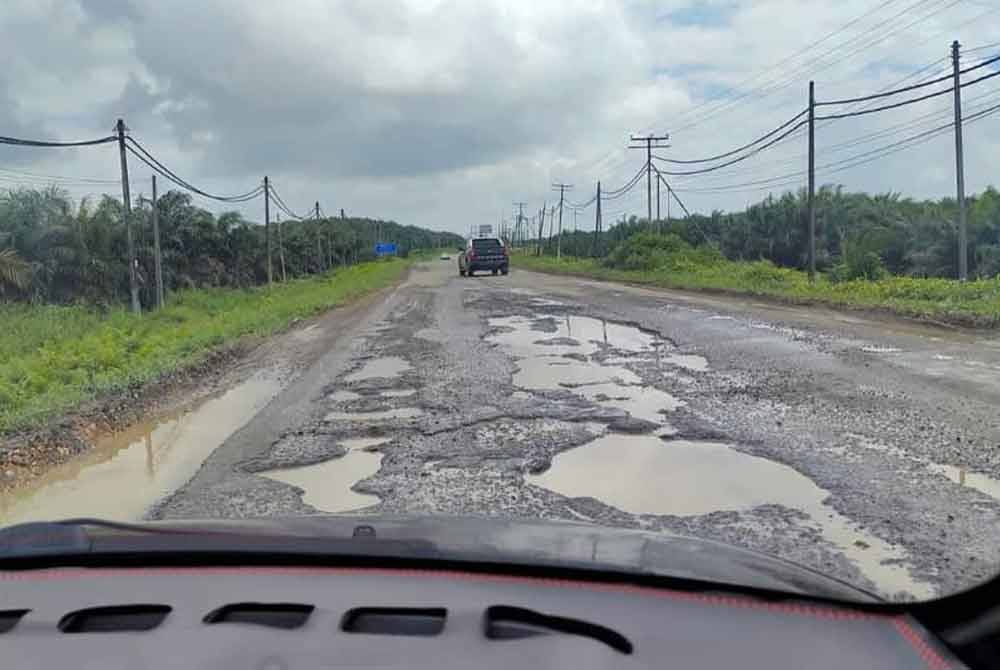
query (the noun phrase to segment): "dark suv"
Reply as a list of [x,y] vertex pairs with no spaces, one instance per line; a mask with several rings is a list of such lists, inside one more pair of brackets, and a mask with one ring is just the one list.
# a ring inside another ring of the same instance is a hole
[[507,275],[509,270],[509,259],[507,247],[501,239],[495,237],[471,238],[465,250],[458,257],[459,272],[461,276],[472,276],[477,271],[490,271],[494,275],[498,274]]

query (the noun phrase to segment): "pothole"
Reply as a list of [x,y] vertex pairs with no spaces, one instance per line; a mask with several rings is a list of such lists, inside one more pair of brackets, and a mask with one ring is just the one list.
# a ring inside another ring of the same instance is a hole
[[317,464],[263,472],[259,475],[302,489],[302,501],[322,512],[339,513],[355,511],[376,504],[380,501],[378,496],[355,492],[352,488],[355,484],[377,473],[381,464],[382,454],[371,449],[388,442],[391,438],[355,438],[338,442],[347,451],[343,456]]
[[888,593],[903,591],[920,598],[932,596],[933,590],[929,584],[914,579],[903,564],[906,560],[905,551],[864,531],[824,503],[830,493],[791,467],[740,452],[723,443],[675,440],[665,441],[655,436],[607,434],[583,445],[556,455],[549,470],[537,475],[526,474],[526,481],[569,497],[592,497],[627,513],[684,516],[698,516],[720,511],[745,511],[760,506],[776,504],[805,512],[818,527],[823,537],[854,561],[863,574]]
[[324,420],[328,422],[339,421],[354,421],[358,422],[375,421],[390,419],[404,419],[415,418],[423,415],[423,410],[416,408],[397,408],[388,410],[365,412],[331,412],[326,415]]
[[[523,390],[538,391],[567,391],[603,407],[627,411],[633,418],[651,422],[660,427],[658,434],[663,435],[673,433],[664,414],[673,411],[685,403],[666,392],[648,385],[633,371],[621,365],[612,365],[606,360],[595,360],[595,354],[605,354],[609,349],[621,353],[614,360],[621,363],[630,362],[640,355],[650,359],[665,345],[665,341],[636,327],[588,317],[540,315],[536,319],[519,316],[490,319],[490,327],[498,329],[487,336],[488,340],[509,348],[517,361],[518,369],[513,378],[513,385]],[[541,321],[547,331],[543,333],[534,328]]]
[[401,357],[390,356],[373,359],[366,362],[361,369],[345,376],[344,380],[347,382],[353,382],[376,378],[383,378],[396,377],[402,373],[412,369],[411,364]]
[[398,397],[408,397],[416,394],[417,390],[415,389],[392,389],[388,390],[385,390],[380,393],[381,396],[389,398]]
[[328,399],[335,402],[346,402],[361,399],[362,395],[353,391],[343,390],[339,390],[327,395]]

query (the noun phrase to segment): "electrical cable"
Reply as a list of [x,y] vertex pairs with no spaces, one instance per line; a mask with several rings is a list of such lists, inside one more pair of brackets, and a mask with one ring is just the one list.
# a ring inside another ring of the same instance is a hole
[[[675,172],[671,171],[663,171],[663,174],[673,176],[687,176],[707,173],[715,171],[746,160],[751,157],[756,155],[784,139],[808,123],[808,118],[800,121],[775,139],[757,147],[753,151],[718,165],[706,168],[695,170]],[[653,155],[654,159],[662,161],[662,157]]]
[[[905,87],[892,90],[854,98],[829,101],[815,102],[816,107],[824,106],[852,104],[887,97],[914,90],[952,79],[954,74],[947,74],[937,78]],[[995,62],[1000,61],[1000,56],[995,56],[976,65],[960,70],[960,74],[964,74],[979,69]]]
[[693,164],[711,162],[737,154],[765,140],[779,132],[795,122],[808,113],[808,109],[805,109],[776,128],[761,136],[753,141],[733,150],[707,158],[682,160],[678,159],[658,158],[663,162],[678,164]]
[[137,141],[131,137],[127,137],[126,149],[127,149],[149,167],[178,186],[213,200],[232,203],[245,202],[254,199],[263,193],[264,187],[260,185],[248,192],[234,196],[222,196],[210,193],[196,187],[176,174],[153,156]]
[[117,136],[112,135],[91,140],[71,141],[51,141],[22,139],[4,136],[0,136],[0,144],[5,144],[19,146],[58,148],[90,146],[103,144],[117,141]]

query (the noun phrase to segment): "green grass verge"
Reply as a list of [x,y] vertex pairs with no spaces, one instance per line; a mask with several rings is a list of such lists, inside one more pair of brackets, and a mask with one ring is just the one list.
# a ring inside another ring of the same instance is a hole
[[410,262],[403,260],[389,259],[357,265],[320,276],[246,290],[214,288],[184,291],[172,295],[165,309],[136,317],[119,308],[103,314],[80,306],[51,306],[0,305],[0,433],[36,424],[102,392],[144,383],[187,364],[195,363],[214,349],[245,335],[268,335],[285,327],[294,319],[313,315],[399,281]]
[[996,328],[1000,323],[1000,278],[962,282],[954,280],[893,277],[874,281],[860,280],[833,283],[821,276],[812,284],[804,272],[775,266],[767,261],[747,262],[720,261],[704,265],[680,264],[675,267],[660,267],[649,270],[626,270],[608,267],[596,260],[587,258],[556,258],[515,255],[512,261],[516,267],[545,272],[681,289],[708,290],[768,297],[794,303],[820,303],[835,306],[883,310],[902,315],[966,326]]

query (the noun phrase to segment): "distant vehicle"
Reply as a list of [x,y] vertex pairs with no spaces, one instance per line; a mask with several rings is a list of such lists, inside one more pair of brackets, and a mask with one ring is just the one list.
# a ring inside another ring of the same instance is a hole
[[446,261],[451,259],[451,256],[447,254],[441,254],[440,259]]
[[461,276],[472,276],[477,271],[489,271],[494,275],[498,274],[507,275],[509,271],[509,260],[508,249],[501,239],[492,236],[472,238],[468,241],[466,249],[459,255],[458,260],[459,272]]

